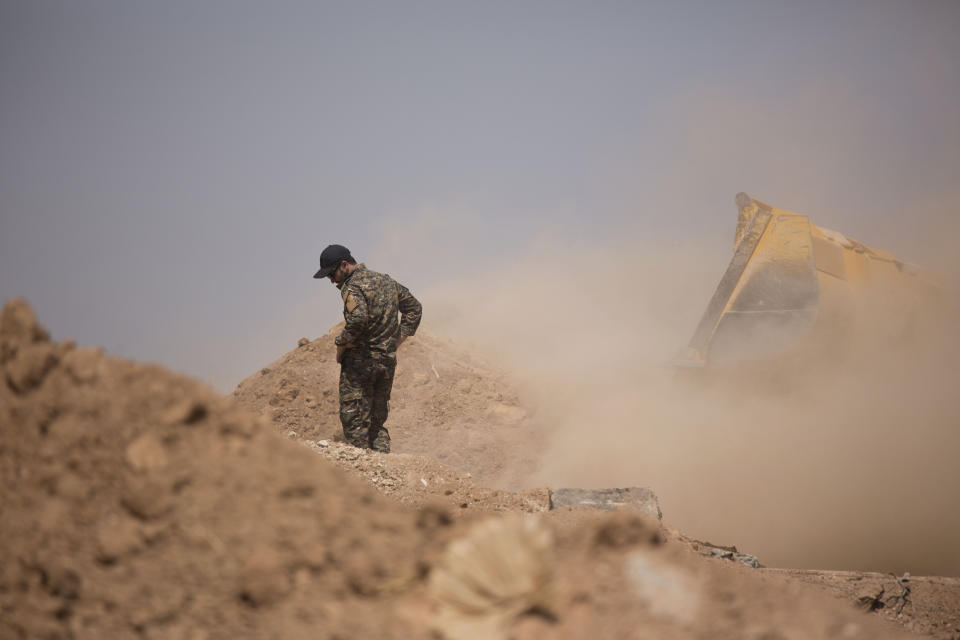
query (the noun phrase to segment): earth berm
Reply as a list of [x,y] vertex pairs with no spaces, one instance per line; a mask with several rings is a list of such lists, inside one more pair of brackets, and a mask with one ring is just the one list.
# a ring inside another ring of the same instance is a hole
[[[704,555],[704,547],[658,521],[629,511],[546,510],[546,489],[513,492],[479,485],[477,479],[498,478],[507,487],[519,460],[535,459],[533,448],[480,462],[484,444],[537,441],[539,436],[521,427],[528,416],[504,380],[453,356],[446,344],[426,337],[404,347],[409,368],[398,374],[396,420],[395,455],[352,450],[334,440],[330,372],[325,338],[298,348],[289,358],[315,350],[303,373],[286,370],[273,388],[298,389],[296,396],[271,404],[276,393],[261,393],[263,408],[249,399],[224,398],[196,381],[154,366],[112,358],[98,350],[50,340],[24,300],[11,300],[0,315],[0,497],[3,546],[0,552],[0,637],[7,638],[549,638],[901,638],[913,631],[946,638],[960,634],[960,590],[955,579],[893,581],[865,574],[859,582],[884,586],[856,597],[866,609],[895,615],[897,623],[855,608],[849,592],[819,576],[760,569]],[[457,428],[483,424],[471,453],[456,457]],[[456,412],[456,398],[475,389],[474,414]],[[451,448],[443,462],[421,455],[441,446]],[[291,420],[297,410],[326,417],[309,423]],[[448,387],[433,390],[416,374],[431,376]],[[451,373],[462,368],[469,386]]]

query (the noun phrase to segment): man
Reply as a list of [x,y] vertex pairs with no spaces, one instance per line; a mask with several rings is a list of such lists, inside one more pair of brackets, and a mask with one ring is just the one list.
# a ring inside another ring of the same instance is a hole
[[[341,366],[339,385],[340,419],[346,440],[355,447],[368,448],[384,453],[390,453],[390,436],[385,424],[396,363],[396,351],[399,344],[416,332],[422,316],[422,306],[407,289],[388,276],[368,269],[353,258],[348,249],[340,245],[330,245],[320,254],[320,269],[313,278],[329,278],[340,290],[344,305],[345,328],[335,340],[337,347],[337,361]],[[398,312],[402,318],[398,323]]]

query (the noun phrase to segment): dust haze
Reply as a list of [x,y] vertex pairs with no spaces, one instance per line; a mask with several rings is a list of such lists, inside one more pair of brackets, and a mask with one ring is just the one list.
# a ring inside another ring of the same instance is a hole
[[936,302],[916,308],[883,295],[856,314],[856,321],[819,350],[763,368],[686,374],[669,365],[686,345],[732,253],[732,246],[664,246],[648,239],[628,239],[589,249],[553,238],[479,276],[448,282],[423,292],[431,331],[445,333],[494,360],[515,378],[547,442],[541,465],[530,475],[530,485],[589,487],[650,486],[659,494],[666,522],[690,536],[754,553],[768,566],[888,571],[948,575],[960,575],[960,464],[960,413],[955,258],[930,255],[931,262],[947,268]]

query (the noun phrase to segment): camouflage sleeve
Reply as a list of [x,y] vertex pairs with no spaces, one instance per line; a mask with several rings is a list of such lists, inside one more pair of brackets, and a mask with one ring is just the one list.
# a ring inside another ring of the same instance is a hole
[[399,283],[397,283],[398,293],[398,307],[402,317],[400,324],[400,329],[401,335],[408,337],[414,335],[420,323],[422,315],[422,305],[410,292],[407,288]]
[[336,345],[344,345],[355,343],[362,334],[368,323],[369,318],[367,304],[362,292],[355,288],[345,287],[342,293],[344,304],[344,310],[345,328],[335,340]]

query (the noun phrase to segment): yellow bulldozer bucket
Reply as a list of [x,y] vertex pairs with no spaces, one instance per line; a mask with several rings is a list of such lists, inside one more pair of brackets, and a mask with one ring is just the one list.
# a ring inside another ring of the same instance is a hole
[[693,335],[685,355],[677,364],[687,366],[723,364],[771,358],[788,352],[803,344],[817,325],[835,320],[859,293],[875,286],[911,285],[913,280],[924,279],[919,271],[887,252],[868,247],[839,233],[812,225],[806,216],[775,208],[739,192],[735,200],[739,210],[734,255]]

